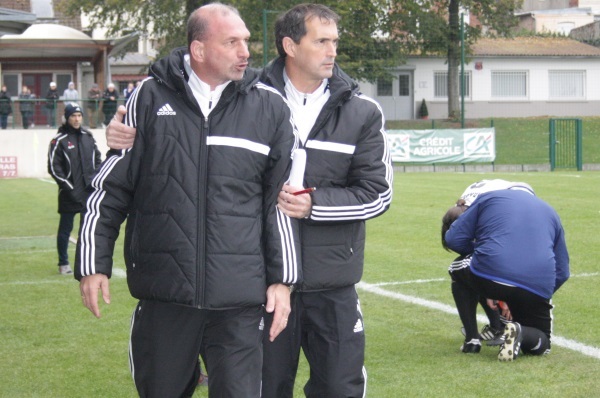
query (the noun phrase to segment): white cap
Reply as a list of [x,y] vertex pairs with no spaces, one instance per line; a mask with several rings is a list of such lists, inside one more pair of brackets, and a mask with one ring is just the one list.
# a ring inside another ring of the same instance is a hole
[[52,81],[51,83],[50,81],[50,86],[56,86],[56,83]]

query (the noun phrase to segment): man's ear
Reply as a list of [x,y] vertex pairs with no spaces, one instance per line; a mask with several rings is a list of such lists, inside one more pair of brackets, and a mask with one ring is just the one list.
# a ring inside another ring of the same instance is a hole
[[291,57],[295,57],[296,49],[296,43],[289,37],[284,37],[282,41],[283,48],[287,55]]
[[197,62],[203,62],[204,58],[204,43],[196,40],[193,40],[190,46],[190,56]]

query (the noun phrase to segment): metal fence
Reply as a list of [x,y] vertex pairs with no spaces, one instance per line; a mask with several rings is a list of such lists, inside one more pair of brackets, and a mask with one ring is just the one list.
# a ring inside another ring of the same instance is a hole
[[[67,103],[75,102],[81,106],[83,110],[83,126],[91,128],[99,128],[114,115],[114,111],[118,105],[124,104],[125,100],[120,98],[114,108],[105,107],[103,99],[60,100],[49,101],[45,99],[37,98],[35,99],[16,99],[11,101],[12,109],[12,114],[8,115],[7,123],[7,127],[15,129],[44,128],[56,128],[64,122],[63,118],[65,105]],[[105,115],[104,110],[108,110],[109,114]]]
[[551,170],[558,168],[568,169],[569,168],[577,168],[580,172],[583,167],[583,162],[582,155],[583,151],[582,136],[582,119],[550,119],[550,123],[549,127],[550,131],[549,145]]

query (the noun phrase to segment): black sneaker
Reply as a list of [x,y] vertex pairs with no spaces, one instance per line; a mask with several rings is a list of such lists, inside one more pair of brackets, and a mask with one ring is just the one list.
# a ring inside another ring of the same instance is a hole
[[[497,346],[501,345],[504,341],[504,329],[499,330],[493,329],[489,324],[484,326],[479,334],[481,340],[486,341],[486,346]],[[466,332],[464,327],[461,327],[461,333],[466,337]]]
[[464,353],[479,353],[481,349],[481,343],[479,339],[472,339],[468,342],[464,342],[460,349]]
[[504,330],[498,330],[493,328],[489,325],[485,325],[480,332],[480,336],[481,340],[486,341],[486,346],[498,346],[504,343]]
[[501,346],[499,351],[498,358],[499,361],[511,361],[516,360],[518,356],[520,351],[520,347],[522,339],[521,327],[519,323],[515,322],[510,322],[506,324],[504,332],[504,342]]

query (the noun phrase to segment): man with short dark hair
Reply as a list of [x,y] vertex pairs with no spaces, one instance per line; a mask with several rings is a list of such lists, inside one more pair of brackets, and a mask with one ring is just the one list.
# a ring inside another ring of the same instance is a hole
[[299,4],[278,17],[275,27],[275,36],[279,57],[265,68],[261,80],[285,95],[290,105],[306,155],[304,187],[316,187],[312,193],[294,195],[302,186],[283,186],[278,205],[287,215],[300,219],[304,280],[292,295],[292,309],[289,326],[275,342],[264,341],[263,397],[279,398],[292,396],[301,348],[310,366],[310,377],[303,390],[307,397],[363,397],[366,390],[366,371],[364,367],[365,339],[362,313],[355,285],[362,277],[364,263],[365,221],[383,214],[391,204],[393,172],[384,129],[384,117],[378,103],[360,93],[357,84],[341,70],[335,62],[339,38],[337,26],[340,17],[326,6],[318,4]]

